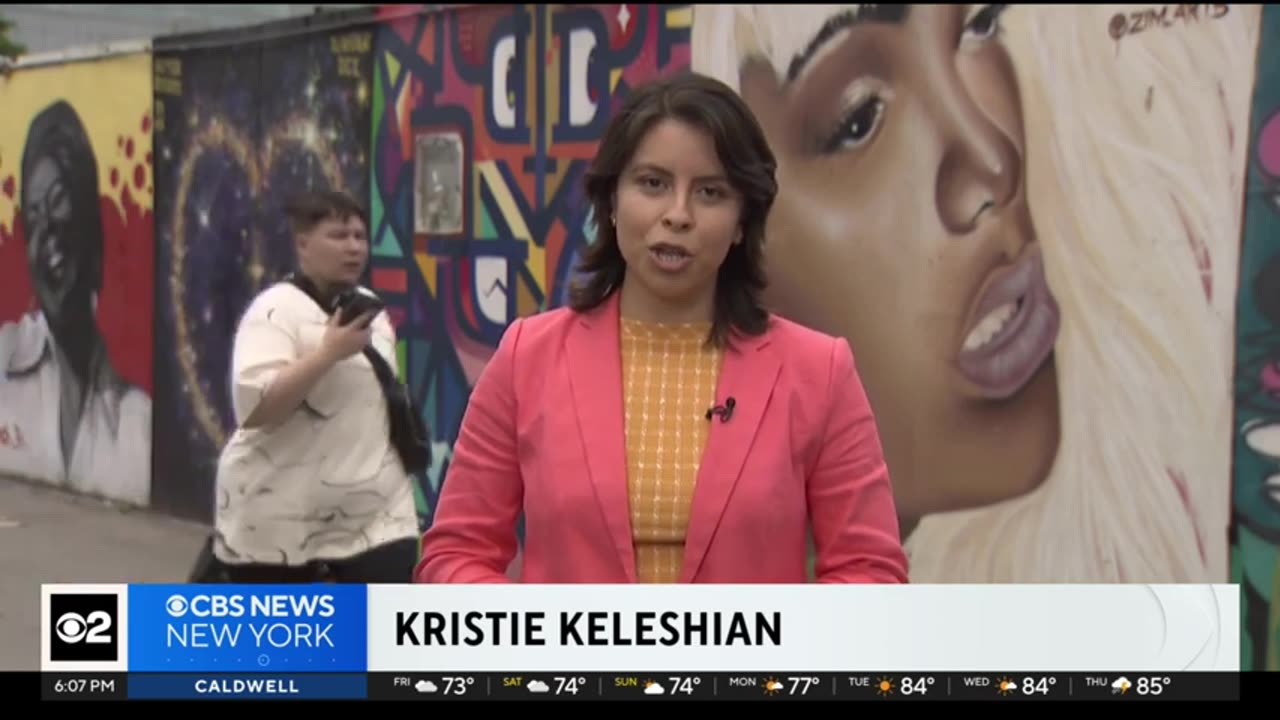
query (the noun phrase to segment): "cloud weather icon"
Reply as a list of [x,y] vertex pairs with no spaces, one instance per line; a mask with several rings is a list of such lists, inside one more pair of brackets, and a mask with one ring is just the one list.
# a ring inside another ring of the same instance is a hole
[[417,692],[422,693],[434,693],[438,691],[438,687],[434,682],[423,680],[419,680],[414,687]]
[[662,685],[654,681],[650,681],[645,684],[644,694],[649,695],[659,695],[664,694],[665,690]]
[[1125,694],[1131,686],[1130,681],[1125,677],[1120,677],[1111,684],[1113,694]]
[[539,680],[534,680],[528,683],[527,688],[531,693],[544,693],[549,692],[549,687],[547,683]]

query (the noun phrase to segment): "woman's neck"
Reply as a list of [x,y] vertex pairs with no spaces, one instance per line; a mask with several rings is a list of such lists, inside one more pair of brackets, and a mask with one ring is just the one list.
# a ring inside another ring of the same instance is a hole
[[620,290],[619,309],[621,316],[629,320],[659,324],[692,324],[712,322],[714,317],[714,291],[706,293],[704,297],[698,297],[685,301],[667,301],[657,297],[638,284],[624,282]]

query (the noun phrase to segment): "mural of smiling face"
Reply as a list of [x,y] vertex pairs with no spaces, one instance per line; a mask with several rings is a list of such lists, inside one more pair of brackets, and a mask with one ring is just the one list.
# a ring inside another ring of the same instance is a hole
[[101,284],[102,226],[98,204],[97,165],[85,131],[76,113],[67,102],[56,102],[41,112],[33,122],[23,157],[24,172],[21,199],[21,214],[27,238],[27,261],[37,300],[52,328],[74,347],[84,346],[86,338],[78,337],[91,329],[94,322],[93,299]]

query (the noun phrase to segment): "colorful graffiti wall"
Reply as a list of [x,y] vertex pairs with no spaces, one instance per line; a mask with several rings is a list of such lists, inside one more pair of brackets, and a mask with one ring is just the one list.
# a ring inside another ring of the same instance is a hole
[[233,424],[227,380],[233,334],[244,308],[255,293],[293,268],[293,247],[282,208],[288,195],[300,189],[337,188],[363,200],[368,197],[368,144],[370,136],[372,28],[355,26],[332,33],[292,34],[281,39],[232,44],[235,33],[224,34],[214,48],[177,51],[157,49],[154,60],[157,203],[155,398],[161,422],[155,425],[155,503],[184,517],[212,518],[214,465]]
[[438,447],[419,502],[427,521],[470,390],[509,321],[561,304],[576,253],[591,241],[593,231],[582,193],[582,177],[616,102],[635,84],[688,68],[689,7],[653,5],[529,6],[481,7],[387,18],[378,34],[374,77],[371,225],[373,286],[394,305],[407,379],[420,394]]
[[1280,171],[1280,10],[1245,5],[1023,6],[983,5],[610,5],[387,7],[341,25],[158,39],[155,53],[17,71],[0,86],[0,476],[17,474],[202,520],[212,515],[214,464],[232,425],[227,384],[232,335],[248,299],[294,264],[280,203],[297,188],[340,187],[368,204],[373,259],[367,281],[387,299],[399,338],[400,368],[421,402],[435,442],[435,466],[419,482],[422,524],[429,522],[471,388],[512,319],[562,305],[577,256],[595,237],[581,181],[615,105],[638,83],[694,68],[730,83],[756,112],[778,156],[781,192],[769,225],[769,302],[779,313],[850,340],[881,428],[917,582],[1240,582],[1244,668],[1280,668]]
[[1232,581],[1240,584],[1242,607],[1242,669],[1280,671],[1280,9],[1269,5],[1263,10],[1262,43],[1257,57],[1258,79],[1249,128],[1248,184],[1244,205],[1245,220],[1239,284],[1235,427],[1234,511],[1231,538],[1234,548]]
[[0,246],[0,475],[26,477],[77,492],[145,506],[151,498],[153,192],[150,109],[152,94],[149,55],[130,55],[28,69],[0,79]]

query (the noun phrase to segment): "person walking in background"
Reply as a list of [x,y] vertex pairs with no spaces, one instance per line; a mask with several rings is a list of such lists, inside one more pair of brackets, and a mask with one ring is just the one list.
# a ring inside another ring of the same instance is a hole
[[772,316],[760,303],[765,220],[777,191],[774,157],[754,117],[730,87],[690,73],[635,89],[606,130],[585,185],[598,224],[597,237],[581,268],[588,280],[576,289],[570,306],[514,321],[472,392],[431,527],[425,533],[416,580],[428,583],[502,583],[517,550],[516,520],[526,515],[522,581],[533,583],[797,583],[809,579],[808,540],[811,534],[817,561],[811,574],[825,583],[902,583],[908,575],[892,494],[876,426],[847,342]]
[[288,280],[273,285],[254,298],[240,323],[234,343],[232,389],[237,428],[222,453],[218,466],[214,553],[229,582],[305,582],[323,580],[358,583],[409,582],[417,556],[418,524],[410,476],[393,443],[377,361],[394,375],[396,333],[380,304],[348,321],[340,311],[331,313],[336,299],[358,288],[369,254],[365,216],[356,201],[336,191],[299,195],[287,208],[298,256],[298,271]]

